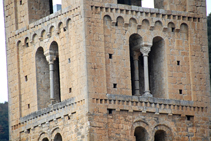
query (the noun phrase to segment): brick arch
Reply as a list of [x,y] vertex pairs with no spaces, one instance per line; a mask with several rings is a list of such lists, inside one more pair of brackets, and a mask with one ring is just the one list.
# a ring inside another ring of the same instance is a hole
[[146,138],[148,138],[149,140],[150,136],[150,132],[149,125],[146,121],[140,120],[136,120],[132,125],[130,134],[133,139],[135,140],[136,136],[135,138],[135,134],[138,128],[139,129],[140,129],[145,132]]
[[38,36],[37,33],[34,33],[31,38],[31,42],[37,43],[35,42],[38,40]]
[[122,16],[118,16],[116,19],[116,26],[124,26],[124,18]]
[[169,22],[168,24],[168,28],[169,30],[167,31],[171,32],[175,32],[175,27],[176,29],[174,22]]
[[63,22],[61,21],[59,22],[58,22],[56,30],[57,30],[57,33],[61,33],[64,26],[63,27]]
[[136,19],[132,17],[132,18],[129,19],[129,27],[132,27],[137,28],[137,24],[138,24]]
[[29,47],[29,38],[27,36],[24,40],[24,43],[25,47]]
[[45,139],[48,139],[50,141],[49,138],[48,134],[45,132],[43,132],[39,135],[38,140],[39,141],[45,141]]
[[154,30],[161,30],[162,32],[163,26],[163,25],[161,21],[159,20],[155,22],[154,26]]
[[105,15],[103,18],[104,27],[105,26],[109,27],[108,28],[112,26],[112,20],[110,16],[109,15]]
[[17,47],[20,47],[21,45],[21,40],[18,40],[16,44]]
[[148,19],[144,19],[142,20],[141,29],[149,29],[150,27],[150,23]]
[[52,129],[51,132],[51,140],[54,141],[55,136],[58,134],[60,134],[63,140],[64,140],[64,136],[62,130],[58,127],[56,127]]
[[71,18],[68,18],[67,17],[66,22],[65,28],[68,29],[69,29],[71,21]]
[[162,124],[158,124],[160,125],[156,125],[154,128],[152,134],[153,132],[152,136],[153,134],[153,139],[154,137],[156,132],[159,131],[164,131],[166,134],[166,141],[173,141],[174,137],[172,131],[172,129],[166,125]]

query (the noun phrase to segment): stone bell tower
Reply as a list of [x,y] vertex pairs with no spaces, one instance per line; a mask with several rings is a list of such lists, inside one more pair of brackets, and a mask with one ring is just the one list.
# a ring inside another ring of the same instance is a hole
[[62,0],[62,10],[53,13],[52,0],[4,0],[7,53],[9,100],[10,141],[67,141],[72,140],[95,141],[169,141],[210,140],[210,86],[208,60],[208,51],[206,17],[206,0],[154,0],[154,8],[143,8],[141,0]]

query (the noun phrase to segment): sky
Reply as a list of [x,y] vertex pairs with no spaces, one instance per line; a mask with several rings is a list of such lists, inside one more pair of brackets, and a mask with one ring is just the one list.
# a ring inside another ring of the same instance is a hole
[[[8,101],[8,95],[7,84],[7,80],[6,63],[6,56],[5,41],[5,37],[4,24],[3,7],[3,0],[0,0],[0,38],[3,42],[2,41],[2,46],[0,48],[0,80],[0,103],[2,103],[6,101]],[[153,8],[153,0],[143,0],[142,3],[143,7]],[[211,13],[211,0],[207,0],[207,13]],[[61,4],[61,0],[53,0],[53,4]]]

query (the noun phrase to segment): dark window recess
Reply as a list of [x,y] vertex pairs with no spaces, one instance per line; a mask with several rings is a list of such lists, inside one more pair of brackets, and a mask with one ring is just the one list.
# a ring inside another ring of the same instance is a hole
[[28,104],[28,109],[30,109],[30,104]]
[[20,0],[20,5],[22,5],[22,0]]
[[53,5],[52,0],[49,0],[50,13],[51,15],[53,12]]
[[188,121],[193,121],[194,117],[195,116],[191,116],[187,115],[186,118]]
[[27,74],[25,77],[25,80],[27,83],[28,79]]
[[176,31],[175,30],[174,26],[173,28],[172,26],[172,32]]
[[106,109],[108,110],[108,114],[112,114],[113,110],[114,109]]
[[29,47],[29,43],[26,43],[26,47]]
[[118,0],[118,4],[123,4],[130,5],[141,6],[142,5],[141,2],[143,0]]
[[180,88],[179,93],[180,94],[182,94],[182,90]]
[[64,26],[63,31],[66,31],[66,28]]
[[73,92],[72,91],[72,88],[69,88],[69,93]]
[[68,59],[68,63],[71,63],[71,59],[69,57]]
[[117,88],[117,84],[115,82],[113,85],[113,88]]
[[112,59],[112,54],[109,54],[109,59]]
[[131,0],[118,0],[118,4],[124,4],[131,5]]
[[30,129],[27,129],[27,133],[30,133]]
[[177,61],[177,65],[180,65],[180,61]]

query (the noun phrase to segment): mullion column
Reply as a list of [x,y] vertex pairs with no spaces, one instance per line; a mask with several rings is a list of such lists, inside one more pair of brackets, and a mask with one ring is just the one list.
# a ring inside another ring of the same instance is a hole
[[54,104],[55,102],[54,87],[54,62],[56,59],[56,53],[55,55],[54,51],[50,51],[46,53],[45,52],[46,60],[47,60],[49,64],[49,68],[50,80],[50,96],[51,104]]
[[134,51],[133,59],[134,61],[134,74],[135,88],[135,95],[138,96],[140,95],[140,91],[139,88],[140,90],[139,85],[139,66],[138,59],[139,61],[140,52],[138,52]]
[[144,46],[140,48],[140,52],[143,54],[143,58],[144,62],[143,61],[144,65],[144,82],[145,88],[144,95],[142,96],[148,97],[152,97],[152,94],[150,93],[149,86],[149,77],[148,62],[148,55],[151,49],[151,46]]

